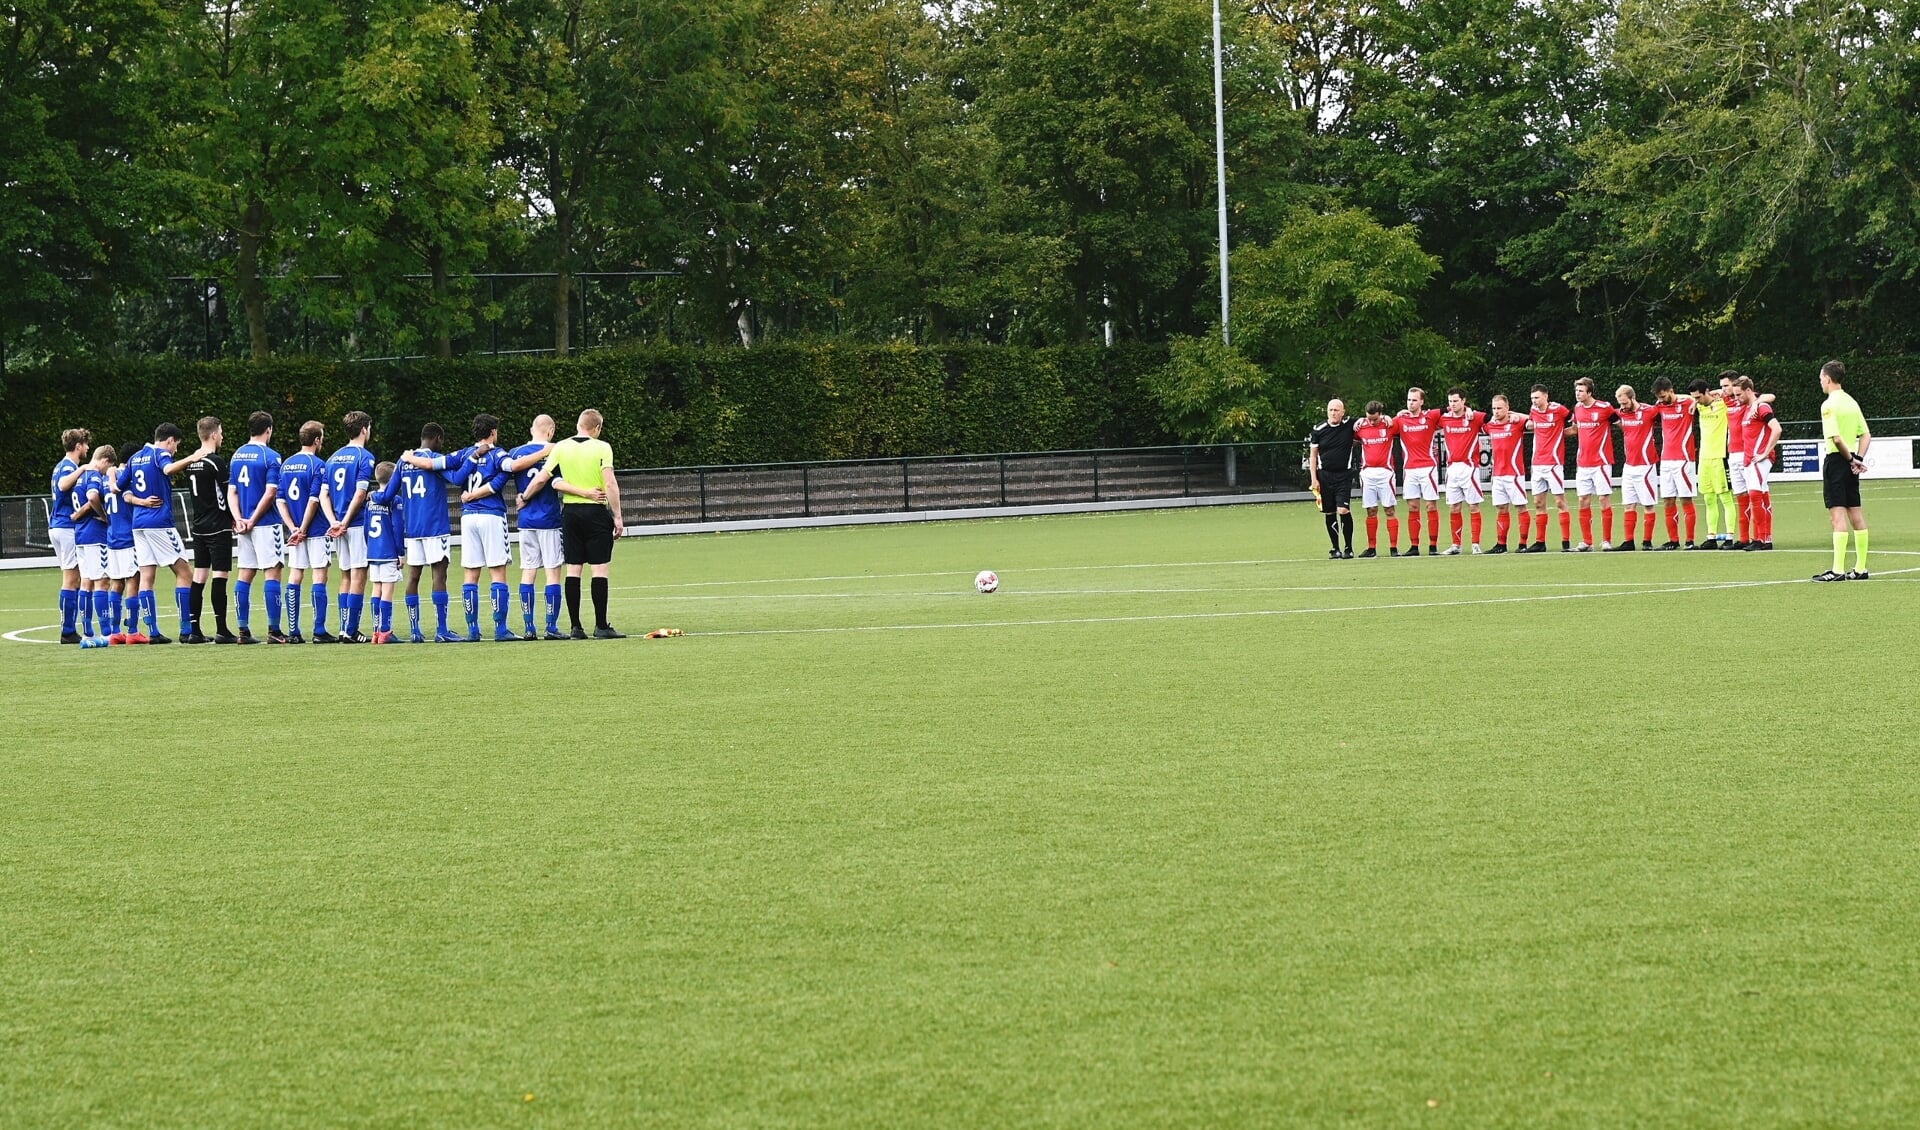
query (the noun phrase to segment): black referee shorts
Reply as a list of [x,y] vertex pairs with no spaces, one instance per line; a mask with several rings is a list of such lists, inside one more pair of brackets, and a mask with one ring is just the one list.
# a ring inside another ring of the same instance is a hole
[[207,534],[195,533],[193,539],[194,567],[212,572],[231,572],[234,553],[234,537],[231,529]]
[[1336,514],[1339,510],[1350,506],[1352,481],[1350,473],[1331,473],[1324,470],[1319,472],[1320,496],[1320,509],[1323,514]]
[[562,533],[563,563],[570,565],[597,565],[610,563],[615,540],[613,517],[609,506],[594,504],[562,504]]
[[1858,508],[1862,506],[1860,485],[1860,476],[1852,472],[1849,459],[1837,452],[1828,452],[1823,463],[1823,499],[1826,508]]

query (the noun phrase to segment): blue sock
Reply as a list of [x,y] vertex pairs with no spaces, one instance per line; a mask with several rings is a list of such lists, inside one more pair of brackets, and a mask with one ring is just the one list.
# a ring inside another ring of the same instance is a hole
[[338,621],[342,634],[353,634],[349,625],[349,615],[353,607],[353,595],[343,591],[337,595],[336,600],[338,608]]
[[283,589],[287,629],[290,634],[299,634],[301,630],[301,612],[303,605],[303,586],[297,582],[290,582]]
[[411,632],[412,637],[419,637],[421,633],[420,606],[418,594],[413,592],[405,597],[405,601],[408,612]]
[[524,582],[519,585],[519,595],[526,634],[534,634],[535,628],[534,597],[534,585],[528,582]]
[[76,617],[78,609],[77,590],[59,589],[58,605],[61,615],[61,635],[74,634]]
[[251,582],[236,580],[232,590],[237,624],[241,632],[248,632],[250,628],[250,612]]
[[110,593],[111,634],[121,634],[125,632],[123,613],[124,601],[123,594],[117,589]]
[[267,580],[264,585],[265,602],[270,632],[278,632],[281,622],[282,584],[276,580]]
[[139,597],[147,628],[147,635],[158,635],[156,592],[148,587],[140,592]]
[[393,601],[382,599],[380,603],[380,611],[381,631],[391,634],[392,630],[395,605]]
[[563,590],[561,585],[555,584],[550,584],[545,587],[546,615],[546,629],[550,632],[557,632],[562,602]]
[[110,634],[117,619],[113,605],[116,598],[105,590],[96,590],[93,595],[93,603],[97,630],[100,635]]
[[449,634],[448,622],[449,616],[450,594],[445,591],[437,590],[432,593],[432,600],[434,605],[437,621],[437,634],[442,635]]
[[181,636],[190,635],[193,630],[193,624],[191,610],[191,587],[178,587],[174,590],[179,619]]
[[88,593],[75,590],[74,594],[76,607],[77,631],[83,637],[89,637],[93,635],[92,628],[92,601]]
[[510,595],[509,586],[503,582],[493,582],[490,587],[490,591],[493,609],[493,618],[496,634],[505,633]]
[[313,629],[316,635],[325,633],[326,615],[328,608],[328,589],[324,581],[316,581],[311,587],[313,612],[314,616]]
[[359,634],[365,600],[364,594],[347,594],[346,598],[347,608],[347,634],[352,635]]
[[469,637],[477,637],[479,633],[479,590],[477,584],[462,584],[462,594],[463,606]]

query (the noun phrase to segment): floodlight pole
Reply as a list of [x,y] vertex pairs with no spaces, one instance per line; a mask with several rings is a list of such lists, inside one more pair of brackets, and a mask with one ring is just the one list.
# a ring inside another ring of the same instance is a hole
[[1220,280],[1220,307],[1223,344],[1230,344],[1229,261],[1226,167],[1224,140],[1224,109],[1222,43],[1222,24],[1220,0],[1213,0],[1213,53],[1218,229],[1218,245]]

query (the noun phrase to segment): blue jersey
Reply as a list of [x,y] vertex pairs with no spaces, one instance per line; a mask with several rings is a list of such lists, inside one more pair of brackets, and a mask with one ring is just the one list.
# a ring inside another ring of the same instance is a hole
[[106,501],[108,516],[108,532],[107,545],[114,550],[132,549],[133,545],[132,520],[132,507],[125,503],[117,490],[113,489],[112,480],[107,476],[103,476],[107,486]]
[[369,562],[397,561],[401,555],[403,534],[398,507],[394,505],[398,497],[399,477],[396,473],[385,486],[377,487],[369,496],[366,504],[367,554]]
[[59,481],[78,470],[78,464],[71,458],[63,457],[55,467],[50,477],[50,501],[48,519],[48,527],[54,529],[74,529],[72,516],[73,508],[71,489],[62,491]]
[[[279,481],[281,497],[292,520],[287,529],[296,532],[305,519],[307,508],[317,500],[324,464],[317,454],[301,451],[285,459],[280,468]],[[325,527],[323,516],[317,516],[307,530],[310,535],[323,532]]]
[[[450,536],[451,531],[447,495],[447,479],[441,470],[422,470],[403,463],[396,470],[395,480],[399,482],[400,507],[407,539]],[[425,458],[445,459],[440,453],[421,447],[410,454]],[[456,466],[449,459],[443,466]]]
[[[229,467],[228,484],[234,489],[238,499],[239,507],[235,517],[249,520],[253,519],[269,488],[279,488],[282,466],[281,457],[271,448],[263,444],[250,442],[236,450]],[[273,517],[270,513],[261,517],[263,521]]]
[[103,473],[90,468],[83,472],[70,494],[73,511],[77,512],[89,503],[89,493],[98,493],[101,506],[74,522],[76,545],[95,545],[106,544],[108,539],[107,519],[99,512],[112,494],[112,488]]
[[117,483],[118,489],[139,498],[159,500],[159,506],[133,506],[132,525],[135,530],[172,528],[174,524],[172,488],[164,468],[174,460],[173,455],[160,447],[149,443],[133,454],[123,467]]
[[[376,462],[371,452],[362,446],[348,445],[336,451],[326,462],[322,490],[330,500],[336,520],[346,520],[355,494],[361,490],[371,491]],[[364,504],[359,514],[348,524],[349,528],[365,528],[365,513]]]
[[462,504],[462,514],[491,514],[504,518],[506,513],[505,494],[511,477],[506,466],[508,455],[496,446],[476,455],[473,448],[464,449],[457,457],[461,465],[463,490],[471,491],[492,487],[492,494]]
[[[550,484],[531,497],[526,494],[528,487],[541,471],[541,464],[536,462],[515,475],[515,486],[519,495],[518,524],[519,529],[559,529],[561,525],[561,497]],[[511,458],[515,460],[541,452],[548,445],[530,442],[511,451]]]

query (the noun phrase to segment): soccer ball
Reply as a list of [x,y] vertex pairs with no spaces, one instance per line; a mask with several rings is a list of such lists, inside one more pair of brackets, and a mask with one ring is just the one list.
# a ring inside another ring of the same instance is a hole
[[991,594],[997,590],[999,582],[997,575],[992,570],[983,570],[975,576],[974,586],[980,594]]

